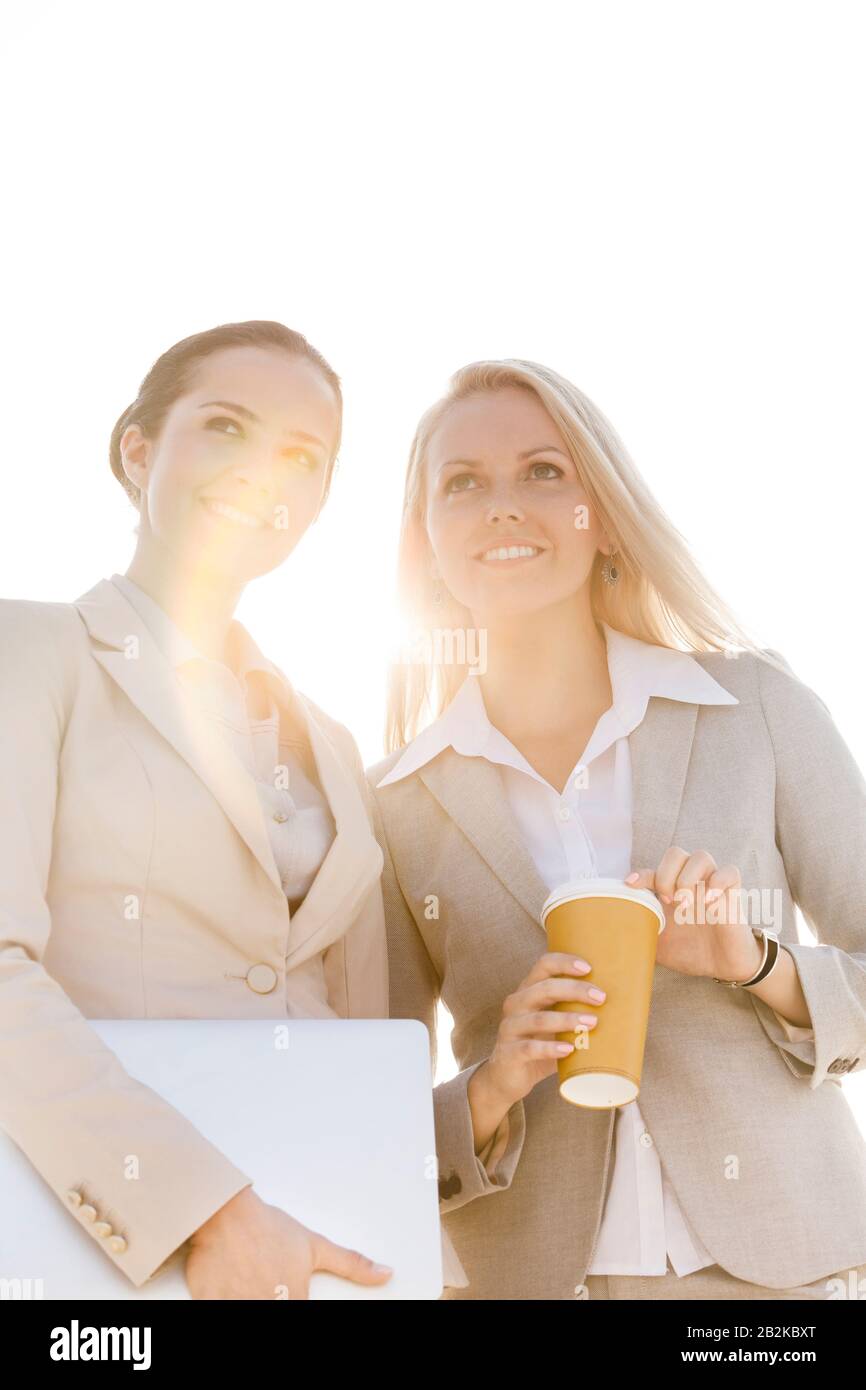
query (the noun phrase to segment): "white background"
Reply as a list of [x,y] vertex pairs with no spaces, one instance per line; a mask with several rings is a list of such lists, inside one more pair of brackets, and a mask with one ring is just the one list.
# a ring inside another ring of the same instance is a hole
[[[70,600],[130,561],[135,513],[107,468],[109,431],[154,359],[177,339],[225,321],[276,318],[308,335],[345,379],[346,425],[340,467],[326,512],[282,570],[250,587],[237,614],[294,682],[354,731],[368,763],[380,758],[385,663],[394,635],[390,596],[405,458],[416,420],[458,365],[482,356],[524,356],[550,364],[581,386],[605,411],[707,574],[763,644],[778,648],[825,700],[861,766],[866,766],[861,643],[864,371],[863,7],[855,3],[503,2],[308,4],[185,0],[31,2],[6,9],[0,104],[4,131],[2,504],[0,508],[0,595]],[[846,1084],[866,1120],[866,1075]]]

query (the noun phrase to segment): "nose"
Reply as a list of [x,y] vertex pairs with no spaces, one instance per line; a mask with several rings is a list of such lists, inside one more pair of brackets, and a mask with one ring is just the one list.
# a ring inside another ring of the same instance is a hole
[[510,493],[510,488],[506,486],[495,492],[490,501],[487,509],[486,518],[488,524],[496,525],[503,521],[517,522],[524,519],[524,512]]
[[269,499],[277,491],[280,465],[279,459],[269,454],[262,454],[257,461],[246,459],[234,473],[235,481],[242,490],[249,491],[251,498]]

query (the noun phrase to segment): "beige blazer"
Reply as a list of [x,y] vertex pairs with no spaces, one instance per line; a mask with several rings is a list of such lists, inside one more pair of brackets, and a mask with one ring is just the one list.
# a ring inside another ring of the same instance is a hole
[[[695,659],[739,699],[737,705],[705,706],[652,697],[643,721],[629,737],[633,782],[633,868],[655,867],[669,845],[707,849],[718,862],[739,865],[744,888],[767,891],[767,904],[781,901],[781,921],[772,926],[794,958],[814,1027],[814,1040],[790,1041],[772,1010],[754,994],[656,966],[639,1104],[684,1213],[715,1260],[735,1277],[781,1290],[866,1262],[866,1148],[839,1078],[866,1067],[866,782],[822,700],[789,670],[777,671],[756,657],[702,654]],[[430,1029],[434,1067],[436,1002],[441,998],[455,1020],[451,1040],[460,1073],[433,1091],[442,1220],[468,1278],[468,1287],[447,1289],[444,1298],[567,1299],[578,1297],[592,1261],[613,1164],[614,1112],[580,1110],[559,1098],[556,1075],[546,1078],[508,1112],[509,1141],[491,1180],[474,1151],[467,1095],[468,1079],[493,1048],[504,1000],[548,946],[538,915],[547,893],[507,806],[495,765],[447,748],[417,772],[376,792],[379,836],[386,854],[383,886],[389,941],[392,1016],[420,1018]],[[818,944],[798,942],[793,903],[797,902]],[[367,771],[373,788],[401,756],[398,751]]]
[[199,1225],[252,1179],[233,1165],[169,1104],[129,1076],[87,1023],[87,1018],[185,1018],[388,1017],[387,956],[380,884],[382,853],[370,829],[368,790],[360,758],[349,731],[292,691],[336,825],[335,839],[305,900],[291,920],[253,781],[215,731],[205,730],[145,626],[115,586],[103,579],[73,604],[0,600],[0,1070],[0,1122],[56,1193],[135,1285],[140,1286]]

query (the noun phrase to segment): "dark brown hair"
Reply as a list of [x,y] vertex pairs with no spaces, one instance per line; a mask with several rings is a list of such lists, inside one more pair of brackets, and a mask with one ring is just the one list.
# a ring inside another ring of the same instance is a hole
[[157,359],[141,382],[136,399],[121,415],[113,428],[110,441],[110,463],[112,471],[136,507],[140,505],[140,491],[125,474],[120,451],[120,439],[129,424],[137,424],[149,439],[157,439],[167,414],[174,403],[190,389],[196,365],[210,355],[225,348],[240,346],[275,347],[293,356],[305,358],[316,366],[334,390],[338,413],[337,439],[333,454],[328,463],[321,505],[327,498],[341,438],[343,402],[339,378],[321,354],[301,335],[277,321],[254,320],[225,324],[190,336],[177,342]]

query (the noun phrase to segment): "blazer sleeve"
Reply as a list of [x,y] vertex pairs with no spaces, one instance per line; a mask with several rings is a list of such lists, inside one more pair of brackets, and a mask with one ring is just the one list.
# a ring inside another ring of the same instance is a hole
[[[467,1086],[472,1075],[483,1062],[476,1063],[433,1088],[440,1210],[443,1215],[477,1199],[509,1188],[521,1156],[525,1135],[525,1113],[522,1099],[513,1105],[480,1153],[475,1150]],[[388,942],[391,1017],[414,1017],[425,1024],[430,1039],[431,1073],[435,1077],[437,1058],[437,1008],[441,991],[441,982],[398,880],[381,812],[374,798],[374,827],[384,855],[382,886]]]
[[777,1046],[792,1073],[814,1087],[866,1068],[866,782],[853,755],[840,734],[823,699],[797,678],[781,654],[769,651],[786,668],[781,672],[759,658],[758,677],[761,704],[776,763],[776,836],[791,893],[819,944],[785,943],[784,947],[793,957],[811,1019],[811,1031],[782,1026],[778,1014],[752,992],[746,991],[770,1040]]
[[80,619],[72,606],[0,600],[0,645],[4,664],[0,680],[0,1104],[0,1123],[74,1218],[83,1225],[134,1286],[141,1287],[207,1218],[252,1182],[169,1103],[130,1076],[42,963],[52,926],[47,896],[62,745],[73,704],[76,664],[93,658],[79,635]]

